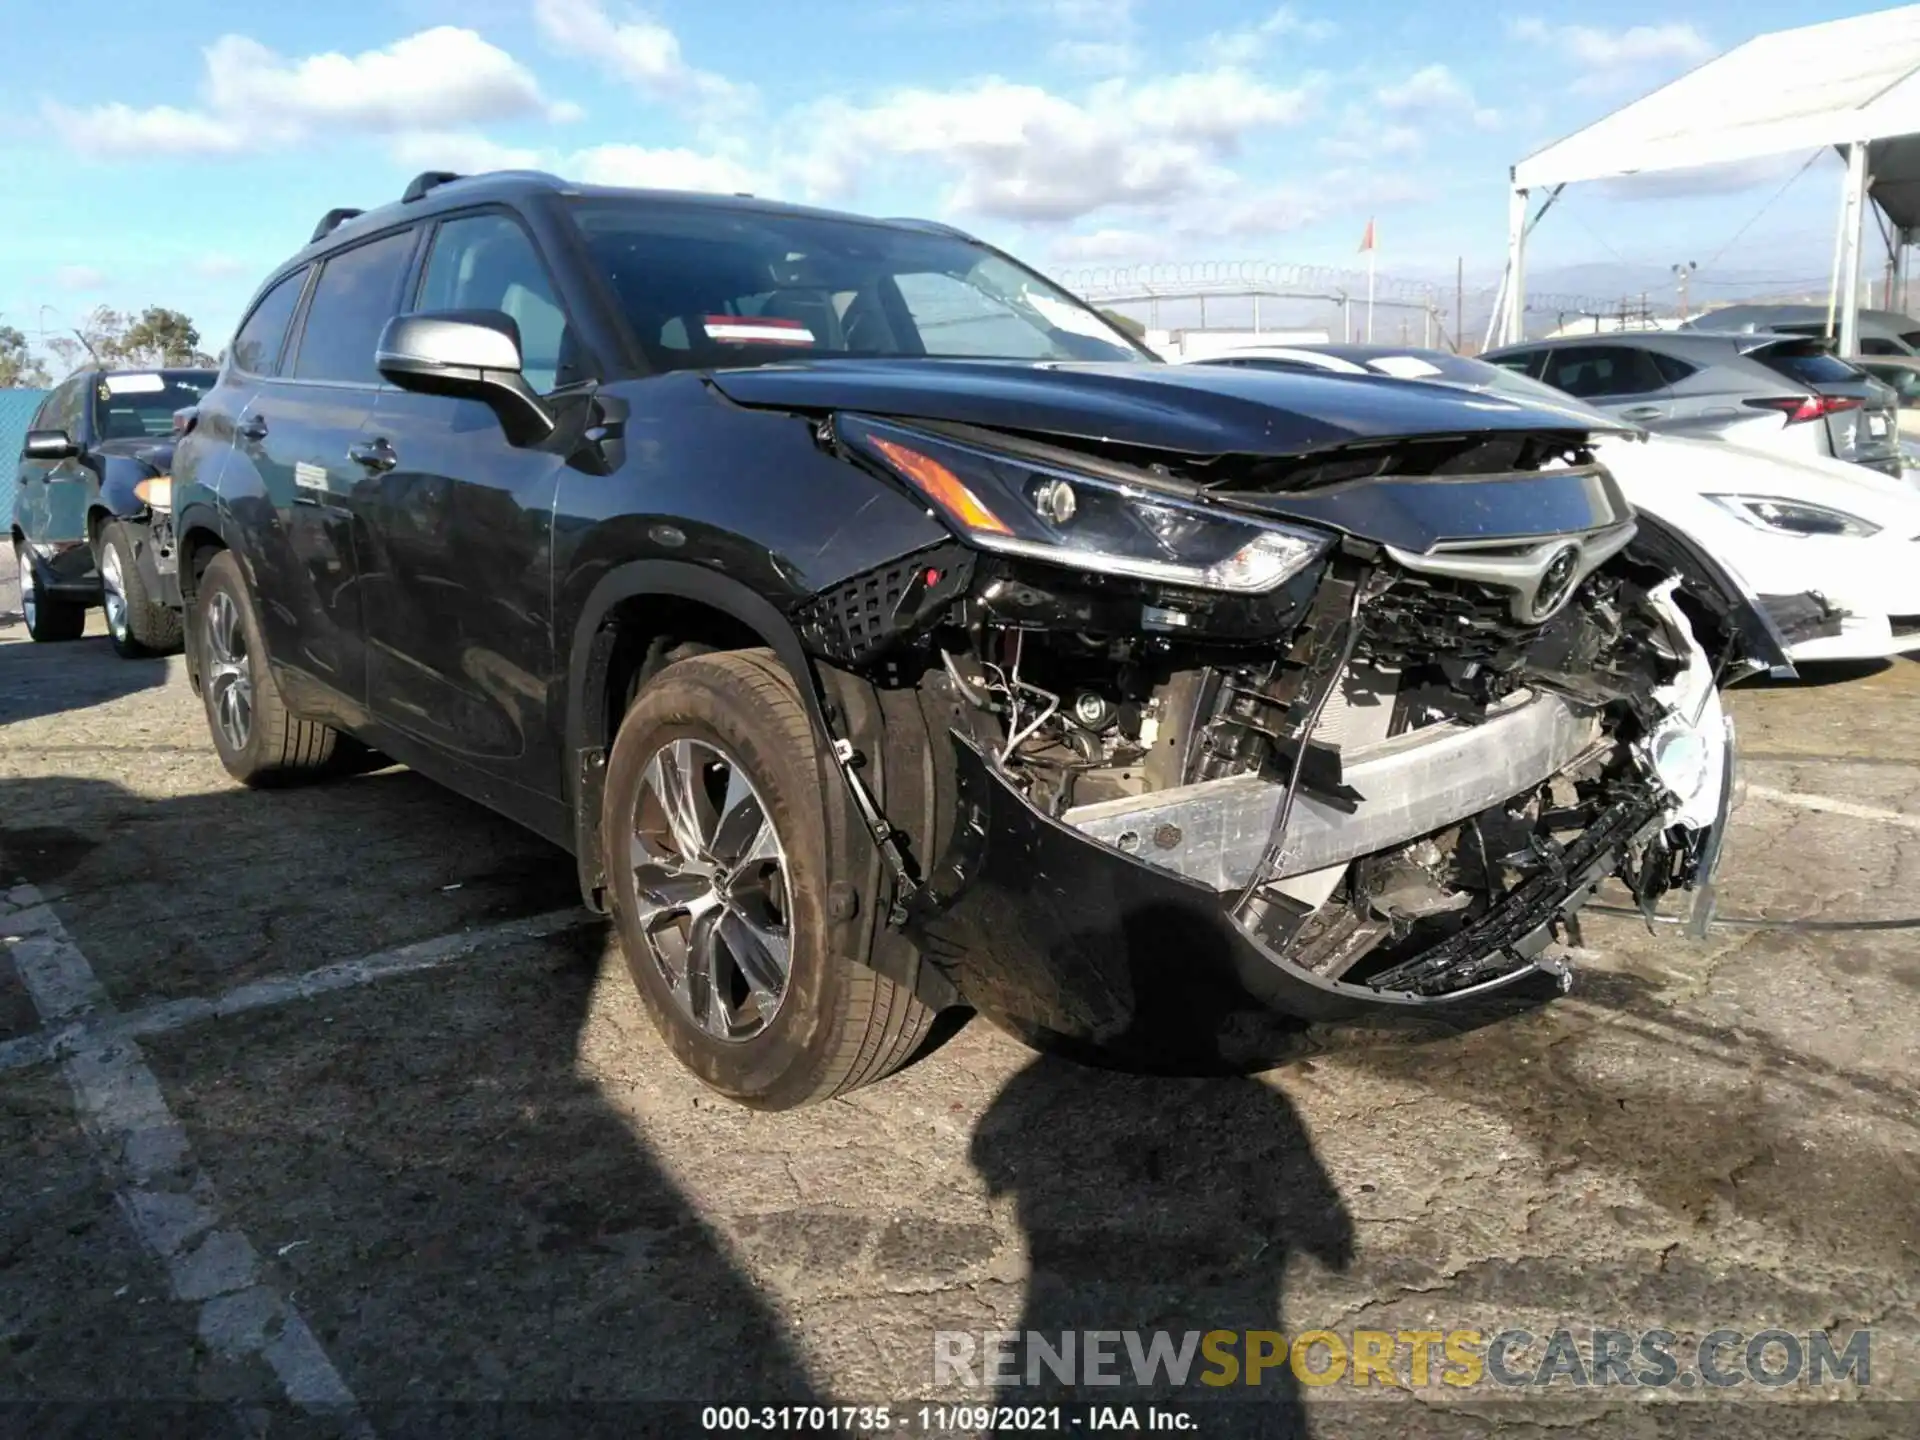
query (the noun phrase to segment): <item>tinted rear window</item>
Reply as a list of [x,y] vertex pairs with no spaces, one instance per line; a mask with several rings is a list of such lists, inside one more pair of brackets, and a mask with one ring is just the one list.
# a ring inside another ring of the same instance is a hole
[[1604,398],[1621,395],[1642,394],[1661,389],[1665,383],[1649,352],[1625,345],[1619,346],[1569,347],[1550,351],[1542,378],[1548,385],[1579,398]]
[[296,378],[379,384],[375,355],[380,332],[398,310],[400,285],[413,249],[414,234],[404,230],[333,255],[325,261],[309,306],[292,372]]
[[274,286],[265,294],[236,334],[232,349],[232,359],[237,368],[248,373],[271,376],[277,373],[281,349],[308,272],[304,267]]
[[1852,366],[1823,350],[1784,346],[1753,353],[1752,358],[1777,373],[1810,386],[1855,382],[1862,378],[1861,373]]

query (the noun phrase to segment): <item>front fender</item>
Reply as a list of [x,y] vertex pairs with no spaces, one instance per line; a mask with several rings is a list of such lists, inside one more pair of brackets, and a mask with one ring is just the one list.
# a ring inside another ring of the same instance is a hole
[[1639,528],[1628,552],[1679,577],[1681,593],[1720,619],[1735,647],[1734,661],[1745,661],[1752,670],[1766,670],[1790,678],[1797,674],[1787,654],[1787,641],[1755,594],[1681,529],[1644,509],[1635,510]]
[[573,629],[568,661],[565,727],[568,796],[573,812],[575,847],[583,895],[591,897],[604,885],[604,863],[598,831],[606,759],[613,737],[606,722],[605,692],[614,651],[614,631],[603,623],[617,605],[637,597],[659,597],[695,601],[731,616],[756,634],[791,672],[823,750],[832,743],[820,696],[820,680],[792,624],[769,601],[738,580],[694,563],[643,559],[615,567],[602,576],[589,593]]

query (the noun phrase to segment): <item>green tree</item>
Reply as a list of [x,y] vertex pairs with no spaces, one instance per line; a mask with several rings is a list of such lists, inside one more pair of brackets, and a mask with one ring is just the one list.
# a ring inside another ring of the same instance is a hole
[[50,383],[50,377],[41,362],[29,351],[25,335],[15,327],[0,325],[0,388],[46,388]]
[[116,346],[118,361],[130,365],[176,366],[212,364],[212,358],[199,349],[200,335],[190,318],[182,312],[150,305],[140,316],[125,327]]

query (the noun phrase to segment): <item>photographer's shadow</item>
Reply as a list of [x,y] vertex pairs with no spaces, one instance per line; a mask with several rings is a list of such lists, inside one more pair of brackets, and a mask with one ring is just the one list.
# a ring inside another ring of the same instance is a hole
[[[994,1195],[1014,1195],[1031,1271],[1018,1330],[1037,1333],[1057,1352],[1064,1331],[1075,1335],[1074,1383],[1067,1383],[1022,1347],[1022,1383],[1001,1389],[998,1404],[1197,1402],[1219,1398],[1241,1403],[1207,1418],[1208,1433],[1292,1436],[1306,1433],[1297,1379],[1285,1362],[1263,1370],[1258,1386],[1247,1384],[1245,1334],[1249,1331],[1286,1332],[1282,1291],[1287,1268],[1301,1252],[1334,1271],[1347,1269],[1354,1252],[1354,1222],[1290,1099],[1269,1084],[1243,1074],[1172,1078],[1094,1068],[1042,1054],[1003,1088],[976,1127],[970,1158]],[[1137,1346],[1149,1351],[1158,1330],[1178,1353],[1190,1332],[1238,1331],[1229,1351],[1242,1368],[1230,1385],[1201,1383],[1224,1372],[1195,1345],[1185,1384],[1171,1384],[1163,1367],[1142,1387],[1124,1334],[1108,1342],[1110,1384],[1084,1384],[1086,1331],[1138,1332]],[[1185,968],[1180,957],[1142,955],[1130,966],[1139,1027],[1162,1013]],[[1124,1036],[1116,1048],[1137,1055],[1140,1047]]]

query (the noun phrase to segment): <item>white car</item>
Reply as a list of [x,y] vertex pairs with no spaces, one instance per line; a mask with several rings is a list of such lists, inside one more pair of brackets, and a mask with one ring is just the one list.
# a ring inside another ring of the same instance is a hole
[[[1602,437],[1597,452],[1636,509],[1659,520],[1711,558],[1772,623],[1792,662],[1872,659],[1920,651],[1920,495],[1909,485],[1854,464],[1815,457],[1791,457],[1710,439],[1688,439],[1635,432]],[[1318,370],[1446,384],[1570,410],[1589,426],[1597,415],[1572,397],[1486,362],[1439,351],[1375,345],[1262,346],[1241,350],[1205,363]]]

